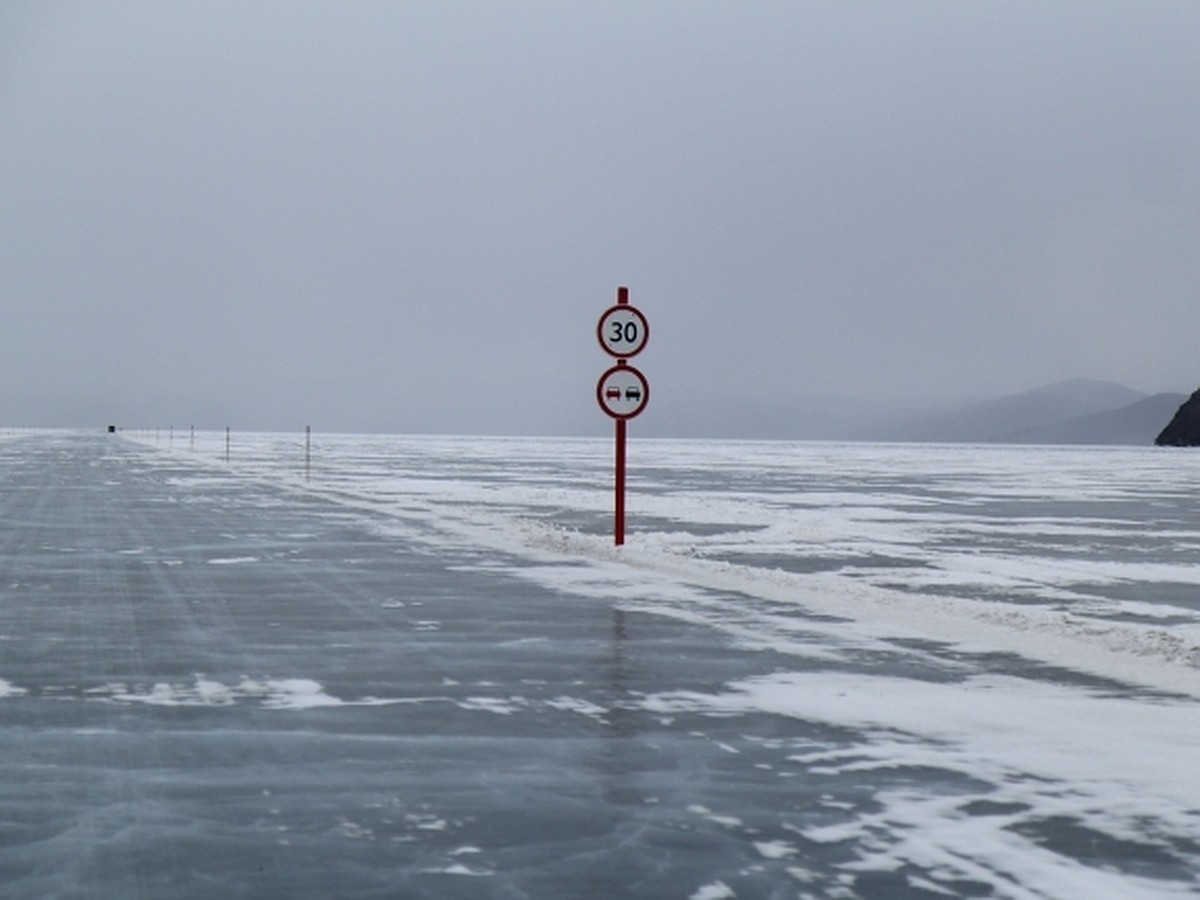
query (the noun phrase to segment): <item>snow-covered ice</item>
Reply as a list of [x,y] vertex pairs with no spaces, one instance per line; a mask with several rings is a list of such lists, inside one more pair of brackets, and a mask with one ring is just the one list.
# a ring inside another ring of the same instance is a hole
[[[234,434],[227,463],[223,432],[130,440],[47,434],[0,442],[7,514],[44,522],[35,540],[9,526],[0,623],[0,706],[15,753],[1,775],[0,815],[33,808],[45,785],[107,773],[81,800],[49,799],[40,839],[12,825],[0,832],[0,876],[25,897],[96,883],[142,897],[186,871],[210,871],[233,838],[243,854],[221,872],[234,891],[282,890],[334,865],[362,896],[872,897],[1145,898],[1200,896],[1200,497],[1200,456],[1159,449],[632,441],[627,545],[611,545],[611,442],[600,440],[315,435],[307,478],[302,435]],[[92,857],[52,876],[42,869],[91,846]],[[220,814],[204,798],[227,798],[236,784],[245,792]],[[160,851],[154,865],[135,850],[141,834]],[[357,846],[347,870],[336,846]],[[188,858],[172,869],[161,848]],[[272,873],[255,882],[255,858]]]

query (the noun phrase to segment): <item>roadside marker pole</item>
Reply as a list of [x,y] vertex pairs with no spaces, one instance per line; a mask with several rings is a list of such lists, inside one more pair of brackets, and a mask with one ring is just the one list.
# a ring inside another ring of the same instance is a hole
[[614,541],[617,546],[623,545],[625,538],[625,514],[627,421],[640,413],[645,407],[649,397],[649,385],[643,374],[626,361],[643,349],[648,338],[649,329],[646,317],[629,303],[627,286],[617,288],[617,304],[603,313],[597,327],[597,335],[602,348],[617,360],[616,364],[603,373],[597,385],[596,396],[601,409],[615,420],[615,460]]

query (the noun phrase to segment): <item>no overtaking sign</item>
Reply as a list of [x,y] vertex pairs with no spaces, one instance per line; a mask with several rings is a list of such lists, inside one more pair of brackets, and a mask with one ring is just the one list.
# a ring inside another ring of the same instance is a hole
[[629,419],[640,413],[648,401],[649,395],[649,386],[645,377],[637,368],[622,364],[611,368],[602,375],[597,386],[597,399],[602,409],[610,416],[617,419]]

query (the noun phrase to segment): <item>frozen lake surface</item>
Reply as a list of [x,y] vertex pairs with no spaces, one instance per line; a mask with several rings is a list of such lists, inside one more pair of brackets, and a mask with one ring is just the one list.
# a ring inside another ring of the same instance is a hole
[[611,546],[611,441],[315,436],[307,479],[303,435],[233,435],[228,463],[223,432],[135,437],[45,431],[0,439],[0,894],[5,897],[820,898],[1156,898],[1200,896],[1200,454],[1151,448],[1069,448],[632,441],[627,546]]

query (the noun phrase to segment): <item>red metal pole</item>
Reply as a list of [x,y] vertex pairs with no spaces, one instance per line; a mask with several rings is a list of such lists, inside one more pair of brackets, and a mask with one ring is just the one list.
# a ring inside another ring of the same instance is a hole
[[616,419],[615,424],[615,501],[614,536],[616,546],[624,545],[625,529],[625,492],[626,470],[626,419]]
[[[626,419],[615,419],[615,497],[614,538],[616,546],[622,546],[625,541],[625,493],[626,471]],[[629,291],[627,286],[618,286],[617,291],[617,305],[626,305],[629,301]],[[619,359],[618,365],[625,366],[625,359]]]

